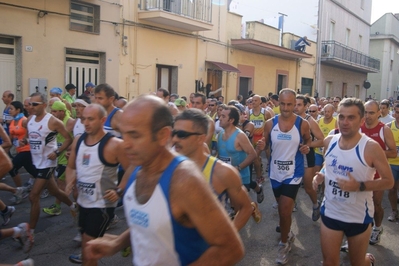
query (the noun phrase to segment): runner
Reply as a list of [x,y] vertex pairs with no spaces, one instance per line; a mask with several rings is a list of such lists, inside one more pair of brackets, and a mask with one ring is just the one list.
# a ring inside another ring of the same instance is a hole
[[243,256],[243,247],[238,234],[197,167],[194,163],[181,157],[176,157],[169,149],[169,144],[173,119],[170,110],[161,99],[150,95],[140,96],[126,106],[122,115],[121,131],[123,135],[124,148],[131,165],[139,165],[132,174],[124,194],[124,206],[129,229],[117,237],[109,237],[99,238],[88,242],[86,250],[91,259],[98,259],[105,256],[110,256],[130,245],[132,246],[133,260],[133,265],[187,265],[194,262],[199,265],[235,265]]
[[[361,100],[354,98],[346,98],[340,102],[338,112],[338,125],[341,133],[329,136],[324,140],[325,162],[325,168],[314,177],[313,186],[315,190],[321,182],[325,181],[325,195],[321,209],[321,247],[323,255],[323,265],[339,265],[341,244],[344,234],[348,238],[350,265],[370,265],[370,259],[374,264],[374,257],[366,253],[368,247],[374,211],[372,196],[372,191],[389,189],[393,184],[393,178],[384,152],[380,145],[365,135],[358,132],[364,120],[364,106]],[[375,169],[380,174],[380,179],[374,179]]]
[[284,264],[288,262],[288,254],[291,249],[291,244],[294,240],[295,236],[291,230],[291,217],[294,206],[295,199],[304,175],[304,158],[303,154],[309,153],[309,146],[311,142],[309,123],[293,113],[296,102],[296,95],[295,91],[287,88],[280,91],[279,98],[279,104],[280,114],[269,120],[265,124],[264,135],[266,143],[270,142],[271,152],[269,175],[274,195],[278,204],[278,208],[280,223],[281,239],[279,245],[278,254],[276,262],[280,264]]

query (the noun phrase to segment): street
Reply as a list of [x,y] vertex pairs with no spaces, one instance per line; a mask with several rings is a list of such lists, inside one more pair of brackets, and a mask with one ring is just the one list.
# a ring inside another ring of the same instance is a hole
[[[33,258],[38,266],[56,265],[61,266],[74,264],[69,262],[68,256],[80,252],[79,245],[73,239],[77,233],[77,229],[67,206],[62,205],[62,215],[51,217],[42,212],[35,233],[35,244],[29,254],[23,253],[19,243],[11,238],[0,240],[0,263],[15,263],[28,257]],[[264,184],[265,200],[260,206],[263,217],[261,222],[257,225],[251,218],[240,233],[246,249],[246,254],[244,258],[238,265],[244,266],[255,265],[275,265],[279,235],[275,230],[278,220],[277,210],[272,207],[274,201],[268,178]],[[322,257],[319,242],[319,234],[320,220],[314,223],[311,219],[311,202],[302,187],[298,194],[297,201],[298,211],[293,213],[292,230],[296,235],[296,239],[292,246],[288,265],[322,265]],[[386,192],[384,196],[383,205],[385,212],[383,223],[384,231],[380,245],[369,246],[368,252],[374,253],[376,259],[376,265],[396,265],[399,259],[398,236],[399,224],[387,221],[390,210]],[[16,210],[9,224],[3,228],[9,228],[29,220],[30,203],[28,199],[24,199],[21,203],[15,206]],[[130,256],[125,258],[119,253],[112,257],[101,259],[98,265],[132,265]],[[117,208],[116,213],[121,220],[116,226],[106,232],[112,234],[119,234],[127,228],[125,222],[123,208]],[[48,207],[54,202],[54,198],[50,196],[41,200],[41,207]],[[10,204],[11,193],[0,191],[0,197],[6,204]],[[348,253],[341,253],[341,265],[349,265]],[[5,183],[13,185],[11,177],[7,176]],[[255,202],[257,196],[251,191],[250,195]],[[22,177],[24,183],[29,177],[24,173]]]

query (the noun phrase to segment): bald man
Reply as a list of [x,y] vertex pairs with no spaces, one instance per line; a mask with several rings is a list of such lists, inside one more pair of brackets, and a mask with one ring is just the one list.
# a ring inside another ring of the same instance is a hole
[[162,99],[151,95],[145,95],[137,98],[125,106],[121,121],[125,121],[120,126],[123,137],[124,149],[131,165],[139,165],[131,175],[125,190],[124,207],[129,229],[117,237],[98,238],[89,242],[86,251],[91,258],[99,258],[112,255],[124,248],[132,246],[134,265],[187,265],[193,263],[197,265],[234,265],[242,258],[244,253],[242,243],[227,215],[204,179],[199,168],[191,161],[170,151],[169,145],[171,136],[190,138],[196,138],[200,132],[186,132],[182,135],[172,130],[173,119],[170,109]]

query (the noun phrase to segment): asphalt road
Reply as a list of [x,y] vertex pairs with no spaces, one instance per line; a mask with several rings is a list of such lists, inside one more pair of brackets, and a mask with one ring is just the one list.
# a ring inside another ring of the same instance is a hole
[[[0,263],[15,263],[29,257],[35,259],[35,265],[40,266],[55,265],[60,266],[74,265],[68,261],[69,255],[80,252],[79,245],[72,240],[78,232],[67,206],[62,205],[62,215],[51,217],[42,212],[35,233],[35,244],[30,253],[26,254],[21,250],[19,243],[10,238],[0,240]],[[251,219],[240,233],[246,249],[246,254],[244,258],[238,265],[244,266],[261,265],[275,265],[279,235],[275,230],[278,220],[277,210],[272,207],[274,201],[271,190],[269,180],[264,183],[265,201],[259,205],[264,218],[258,225]],[[310,201],[304,190],[300,189],[297,200],[298,211],[293,214],[292,230],[296,235],[296,239],[293,244],[288,265],[322,265],[322,257],[319,242],[319,235],[320,221],[316,222],[311,221],[311,206]],[[399,224],[387,221],[390,210],[386,192],[384,198],[383,205],[385,212],[383,224],[384,231],[380,245],[369,246],[368,252],[375,254],[377,265],[399,265],[399,241],[398,236]],[[8,225],[0,228],[9,228],[17,225],[22,222],[29,221],[30,201],[26,199],[15,207],[17,209]],[[98,265],[132,265],[131,256],[124,258],[119,253],[112,257],[100,260]],[[119,208],[115,212],[122,220],[113,228],[106,233],[118,234],[126,230],[126,226],[123,209]],[[6,204],[10,204],[11,193],[0,191],[0,197]],[[41,207],[47,207],[53,203],[54,198],[50,196],[41,200]],[[349,265],[347,253],[341,253],[341,265]],[[8,184],[14,185],[9,175],[4,182]],[[255,193],[251,192],[251,198],[256,199]],[[27,180],[28,176],[24,174],[23,181]]]

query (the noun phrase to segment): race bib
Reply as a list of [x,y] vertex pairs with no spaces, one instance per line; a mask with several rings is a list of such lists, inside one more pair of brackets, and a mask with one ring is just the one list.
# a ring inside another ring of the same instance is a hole
[[354,204],[356,199],[355,198],[356,192],[351,192],[345,191],[341,189],[340,188],[337,182],[332,180],[329,180],[328,184],[326,186],[325,190],[325,194],[329,193],[329,198],[335,201],[337,201],[341,203],[345,203]]
[[32,155],[33,154],[41,154],[42,152],[42,143],[39,139],[39,141],[35,140],[29,140],[30,147]]
[[291,168],[292,166],[293,168],[293,161],[286,161],[274,160],[275,169],[281,173],[283,173],[290,172]]
[[96,194],[95,191],[95,183],[87,183],[79,181],[78,182],[77,184],[79,197],[82,197],[85,201],[94,202],[97,200]]
[[252,120],[253,125],[254,123],[254,128],[262,128],[263,124],[263,120]]
[[229,157],[219,156],[219,159],[224,162],[231,165],[231,157]]

